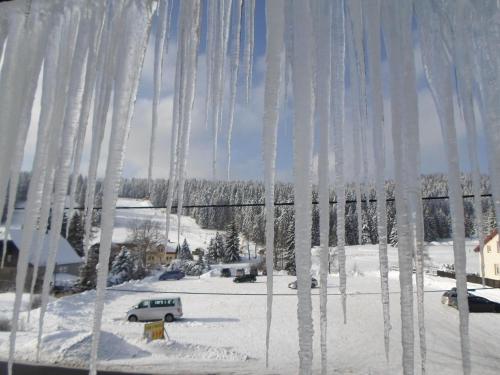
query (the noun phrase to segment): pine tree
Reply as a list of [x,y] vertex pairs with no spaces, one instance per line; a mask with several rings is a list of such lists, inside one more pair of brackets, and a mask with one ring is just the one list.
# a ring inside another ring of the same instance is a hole
[[76,211],[70,223],[69,229],[68,236],[67,240],[75,250],[79,256],[83,256],[84,252],[83,250],[84,230],[83,219],[79,212]]
[[208,264],[213,264],[217,262],[218,260],[218,253],[216,247],[214,238],[211,238],[207,249],[206,256],[206,260]]
[[224,248],[225,250],[224,240],[223,236],[218,232],[216,232],[214,243],[215,245],[215,251],[217,255],[216,258],[217,261],[223,261],[224,255]]
[[193,260],[193,257],[186,239],[184,239],[183,243],[180,249],[180,251],[179,258],[182,260]]
[[290,274],[294,276],[296,272],[295,253],[295,223],[293,219],[289,224],[287,231],[286,248],[283,254],[284,260],[284,269]]
[[236,262],[240,261],[240,254],[239,256],[240,247],[239,234],[237,230],[236,225],[233,220],[226,230],[226,235],[223,261],[229,263]]
[[96,244],[90,247],[87,257],[86,262],[81,266],[79,275],[79,279],[77,283],[76,287],[82,290],[88,290],[96,288],[97,270],[97,266],[99,259],[99,245]]
[[108,279],[108,284],[112,285],[119,284],[128,280],[132,279],[134,268],[134,261],[129,250],[123,245],[119,254],[117,255],[112,264]]

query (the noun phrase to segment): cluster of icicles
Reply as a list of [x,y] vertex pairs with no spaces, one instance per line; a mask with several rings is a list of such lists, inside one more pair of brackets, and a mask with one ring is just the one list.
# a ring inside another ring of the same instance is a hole
[[[468,306],[466,296],[464,219],[457,140],[453,106],[455,95],[466,126],[469,157],[472,166],[477,228],[481,234],[480,174],[478,164],[476,118],[480,118],[486,132],[492,190],[497,214],[500,218],[500,109],[499,80],[500,11],[496,0],[477,1],[343,0],[294,1],[274,0],[265,2],[267,36],[263,136],[264,174],[266,193],[266,221],[267,275],[272,275],[273,259],[275,166],[278,122],[291,83],[294,131],[295,238],[298,287],[299,358],[301,375],[312,373],[313,349],[312,302],[310,292],[310,248],[313,132],[319,131],[318,165],[321,237],[320,301],[321,373],[327,374],[327,281],[329,210],[329,185],[333,184],[339,201],[336,205],[340,287],[344,318],[346,322],[345,218],[344,133],[352,130],[356,181],[357,211],[361,216],[361,193],[366,184],[368,159],[375,165],[381,289],[383,310],[385,351],[388,361],[390,328],[385,192],[385,163],[382,77],[382,57],[385,51],[390,90],[391,130],[394,153],[403,359],[403,374],[414,374],[414,315],[412,269],[416,268],[417,314],[421,372],[425,372],[426,352],[423,295],[423,225],[419,175],[420,169],[418,102],[414,52],[414,35],[418,35],[424,71],[438,111],[447,159],[457,285],[463,372],[471,373],[468,327]],[[207,37],[206,124],[213,136],[213,175],[217,173],[218,135],[223,122],[224,72],[230,70],[229,132],[227,149],[231,151],[231,135],[240,76],[246,103],[250,97],[253,67],[255,0],[185,0],[173,3],[169,0],[79,1],[23,1],[0,5],[0,207],[6,206],[6,239],[11,224],[18,181],[36,91],[41,90],[41,106],[32,175],[25,210],[10,339],[9,368],[12,372],[21,301],[30,255],[29,249],[35,244],[35,281],[43,232],[51,212],[50,250],[46,264],[39,321],[37,360],[39,355],[49,291],[69,188],[69,218],[72,214],[76,184],[71,182],[79,173],[86,132],[92,133],[85,208],[85,251],[88,247],[97,172],[105,129],[110,131],[103,191],[99,264],[108,264],[115,208],[126,143],[143,62],[153,23],[155,28],[153,115],[148,177],[151,182],[164,58],[168,48],[171,26],[175,22],[177,49],[175,77],[164,77],[175,82],[171,132],[168,198],[166,204],[169,213],[176,191],[178,204],[182,206],[192,111],[195,95],[200,37]],[[95,374],[99,336],[108,268],[99,266],[89,373]],[[267,279],[266,365],[270,342],[273,284],[272,276]],[[329,154],[335,154],[335,177],[329,181]],[[351,129],[344,128],[345,108],[351,108]],[[200,28],[206,11],[206,30]]]

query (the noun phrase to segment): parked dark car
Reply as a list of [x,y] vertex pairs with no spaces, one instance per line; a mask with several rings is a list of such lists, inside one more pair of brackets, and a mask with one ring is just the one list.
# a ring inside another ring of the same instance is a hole
[[[493,313],[495,312],[500,313],[500,304],[482,297],[470,294],[468,296],[469,312],[489,312]],[[449,305],[458,309],[458,304],[456,296],[450,299]]]
[[[316,288],[318,285],[318,281],[314,278],[312,276],[311,281],[311,288]],[[297,289],[297,281],[295,281],[288,284],[288,287],[292,289]]]
[[256,276],[251,274],[243,274],[245,275],[237,276],[233,279],[233,282],[237,283],[250,282],[255,282],[256,280]]
[[161,281],[168,280],[177,280],[181,279],[185,277],[185,273],[177,270],[178,271],[167,271],[162,274],[159,276],[159,280],[163,280]]
[[222,270],[221,268],[220,276],[223,277],[229,277],[233,276],[231,274],[231,270],[228,268],[223,268]]
[[[447,305],[452,306],[452,302],[456,304],[457,295],[457,291],[455,286],[449,290],[444,292],[441,298],[442,303]],[[470,297],[471,295],[469,292],[472,292],[476,290],[474,289],[468,289],[468,294]]]
[[245,269],[241,268],[242,269],[237,269],[236,272],[236,276],[241,276],[245,275]]

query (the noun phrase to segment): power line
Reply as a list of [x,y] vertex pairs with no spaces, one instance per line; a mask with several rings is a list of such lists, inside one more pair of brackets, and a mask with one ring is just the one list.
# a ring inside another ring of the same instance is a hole
[[[265,207],[265,202],[253,202],[255,203],[213,204],[190,204],[181,206],[183,209],[204,208],[227,208],[250,207]],[[117,206],[116,209],[165,209],[167,206]],[[449,196],[430,196],[420,198],[425,201],[436,200],[442,200],[449,199]],[[273,206],[293,206],[295,202],[291,201],[289,202],[275,202]],[[377,199],[361,199],[362,204],[367,202],[372,203],[377,202]],[[353,204],[357,202],[356,198],[350,200],[346,200],[346,204]],[[474,198],[474,195],[468,194],[470,195],[463,195],[462,198],[467,199]],[[481,194],[480,197],[492,197],[492,194]],[[391,202],[395,201],[395,198],[387,198],[385,202]],[[76,210],[84,210],[85,207],[78,206],[80,207],[72,207]],[[338,203],[336,199],[329,201],[330,205]],[[312,205],[316,205],[320,202],[315,200],[311,202]],[[24,207],[15,207],[15,210],[24,210]],[[101,206],[92,208],[95,210],[102,210]],[[177,209],[179,205],[172,205],[172,209]],[[69,207],[65,207],[65,209],[69,209]]]
[[[161,291],[144,289],[140,290],[130,289],[124,289],[106,288],[107,291],[116,292],[144,293],[161,294],[173,294],[196,295],[208,295],[231,296],[267,296],[267,293],[239,293],[217,292],[200,292],[178,291]],[[382,292],[351,292],[345,294],[349,296],[374,295],[380,295]],[[441,289],[437,290],[424,290],[424,293],[439,293],[449,291],[449,289]],[[297,296],[297,293],[273,293],[273,296]],[[485,290],[493,289],[494,288],[485,287],[482,287],[473,289],[468,291]],[[327,295],[334,296],[340,296],[343,294],[336,292],[338,293],[327,293]],[[400,294],[400,291],[393,291],[388,294]],[[311,295],[317,296],[321,295],[318,293],[312,293]],[[416,294],[416,291],[413,293]]]

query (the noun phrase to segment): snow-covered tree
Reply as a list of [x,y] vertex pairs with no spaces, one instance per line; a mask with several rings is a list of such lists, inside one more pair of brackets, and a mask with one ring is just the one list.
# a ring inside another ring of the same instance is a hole
[[79,274],[79,279],[76,285],[77,288],[81,290],[87,290],[94,289],[96,286],[97,272],[96,268],[99,260],[99,245],[97,244],[90,247],[87,258],[85,263],[81,266]]
[[184,260],[193,260],[193,257],[189,247],[188,243],[186,239],[184,239],[183,243],[180,249],[178,256],[179,259]]
[[209,264],[213,264],[217,262],[218,260],[218,254],[216,249],[215,242],[214,238],[211,238],[209,244],[207,248],[207,251],[205,255],[206,261]]
[[214,242],[215,248],[215,252],[217,255],[216,260],[218,261],[222,261],[224,257],[225,244],[224,243],[224,237],[218,232],[217,231],[215,237]]
[[116,257],[113,262],[109,273],[108,280],[108,285],[114,285],[119,284],[132,279],[134,270],[134,261],[133,257],[128,249],[124,245],[120,252]]
[[240,261],[240,254],[239,256],[240,246],[239,234],[234,222],[231,222],[227,228],[226,232],[224,252],[223,261],[227,263],[237,262]]
[[285,250],[283,254],[284,260],[284,268],[290,275],[295,275],[296,271],[295,254],[295,221],[291,221],[287,230],[287,241]]
[[83,256],[83,248],[84,230],[83,219],[79,212],[75,211],[70,223],[67,240],[75,250],[79,256]]

